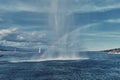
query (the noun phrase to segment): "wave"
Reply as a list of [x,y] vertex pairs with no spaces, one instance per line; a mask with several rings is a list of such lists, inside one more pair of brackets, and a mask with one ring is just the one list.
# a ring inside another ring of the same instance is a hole
[[57,58],[59,57],[54,58],[50,57],[52,58],[45,58],[47,59],[39,58],[37,59],[32,57],[31,59],[24,59],[26,58],[18,59],[19,58],[15,59],[16,58],[12,59],[9,59],[9,62],[15,63],[26,62],[35,62],[48,61],[57,61],[62,60],[60,61],[65,60],[65,61],[68,60],[66,61],[71,60],[109,60],[113,59],[113,57],[117,56],[115,55],[110,55],[106,53],[96,52],[82,52],[78,53],[74,53],[77,54],[77,57],[72,58],[68,57],[61,57]]

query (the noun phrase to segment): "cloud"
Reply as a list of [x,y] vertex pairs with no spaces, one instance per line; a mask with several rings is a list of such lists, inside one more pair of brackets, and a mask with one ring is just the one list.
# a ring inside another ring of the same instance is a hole
[[93,27],[95,27],[101,23],[91,23],[93,24],[89,24],[81,27],[77,30],[83,30]]
[[[101,12],[110,10],[115,9],[116,9],[120,8],[120,1],[116,0],[106,0],[102,1],[98,0],[93,1],[91,0],[83,0],[85,1],[81,0],[76,0],[76,4],[74,1],[73,5],[74,4],[71,8],[70,6],[70,9],[67,10],[70,12],[77,12],[81,13],[94,12]],[[72,3],[71,4],[72,6]]]
[[104,22],[115,23],[120,23],[120,19],[119,18],[117,19],[109,19],[104,21]]
[[15,39],[17,34],[16,35],[17,28],[7,28],[9,29],[4,29],[0,30],[0,39],[3,40],[14,40]]
[[[110,38],[118,38],[116,39],[120,38],[120,36],[118,35],[120,35],[119,31],[116,31],[116,29],[119,29],[117,28],[116,27],[114,31],[113,29],[111,31],[111,29],[106,31],[106,30],[101,31],[103,30],[99,30],[101,27],[104,28],[103,23],[105,21],[98,23],[94,23],[82,26],[81,26],[78,28],[74,30],[68,34],[65,35],[70,35],[74,34],[74,37],[84,37],[82,36],[90,38],[88,37],[97,37],[95,38],[99,37]],[[112,21],[110,22],[115,21],[113,22],[118,21],[118,23],[120,19],[114,19],[116,20],[112,19],[110,20],[106,20],[108,21]],[[112,27],[107,27],[109,28],[114,28]]]
[[120,35],[119,37],[120,33],[118,32],[101,32],[97,33],[82,33],[79,35],[84,36],[95,37],[99,37],[112,38],[120,38]]
[[17,28],[7,28],[9,29],[4,29],[0,30],[0,40],[3,40],[15,42],[44,42],[47,40],[43,40],[47,38],[47,35],[45,31],[40,31],[42,32],[38,31],[31,31],[33,32],[22,31]]
[[11,0],[13,1],[5,0],[7,1],[0,0],[0,10],[5,11],[23,11],[36,12],[45,12],[49,10],[48,3],[50,2],[48,0],[44,1],[45,0],[34,0],[36,1],[32,0],[27,0],[23,1],[25,0],[21,0],[17,1],[19,0],[15,1],[17,0]]
[[10,28],[8,29],[4,29],[0,30],[0,36],[4,36],[11,33],[15,32],[17,29],[18,28]]
[[76,9],[72,11],[74,12],[79,12],[83,13],[90,12],[95,12],[99,11],[97,12],[101,11],[105,11],[114,9],[119,8],[120,8],[120,4],[116,4],[118,5],[113,5],[103,6],[101,7],[93,5],[94,6],[89,6],[87,5],[79,9]]
[[113,9],[120,8],[120,1],[116,0],[106,0],[102,1],[98,0],[92,1],[94,0],[63,0],[56,2],[53,0],[24,0],[26,1],[22,0],[16,0],[8,1],[10,0],[3,1],[5,0],[0,0],[0,10],[13,11],[24,11],[39,12],[49,12],[53,10],[53,6],[55,10],[55,6],[59,11],[67,11],[71,13],[72,12],[82,12],[80,13],[88,12],[103,11],[109,10]]
[[77,26],[79,27],[75,29],[70,32],[70,34],[74,34],[76,32],[81,32],[88,29],[95,27],[95,28],[102,23],[90,23],[92,24],[88,24],[81,26]]

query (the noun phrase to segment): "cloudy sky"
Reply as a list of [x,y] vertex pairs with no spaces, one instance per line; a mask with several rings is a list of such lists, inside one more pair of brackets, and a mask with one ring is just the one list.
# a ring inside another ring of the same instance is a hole
[[[82,47],[86,50],[100,50],[105,49],[116,48],[120,47],[120,0],[103,0],[105,1],[99,0],[0,0],[0,41],[3,45],[3,41],[7,41],[7,44],[12,45],[10,44],[23,45],[23,42],[31,41],[32,42],[38,42],[34,45],[38,44],[39,41],[44,43],[47,44],[52,42],[53,43],[52,39],[50,38],[54,38],[55,34],[60,34],[60,39],[64,38],[65,34],[66,36],[68,33],[70,38],[67,39],[70,47],[78,47],[76,48]],[[50,42],[47,41],[51,40]],[[59,41],[58,39],[56,42]]]

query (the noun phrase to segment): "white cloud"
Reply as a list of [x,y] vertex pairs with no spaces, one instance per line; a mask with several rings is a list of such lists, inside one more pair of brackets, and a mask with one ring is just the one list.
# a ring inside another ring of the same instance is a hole
[[7,3],[0,3],[0,10],[11,11],[25,11],[38,12],[45,12],[49,10],[49,8],[47,4],[47,3],[43,5],[40,4],[39,6],[38,3],[42,3],[40,1],[37,3],[36,1],[32,3],[27,2],[17,1],[13,2],[15,1],[11,1],[9,2],[8,0],[9,4]]
[[56,3],[54,0],[39,0],[33,1],[35,0],[29,0],[32,2],[20,1],[14,1],[14,0],[9,2],[9,0],[7,2],[10,4],[4,3],[5,4],[0,3],[0,10],[15,11],[26,11],[41,12],[48,12],[53,9],[52,5],[58,5],[53,8],[55,9],[56,8],[60,9],[57,11],[65,11],[67,12],[68,10],[68,13],[77,12],[82,12],[80,13],[88,12],[103,11],[109,10],[113,9],[120,8],[120,2],[116,0],[106,0],[102,1],[98,0],[93,1],[91,0],[68,0],[64,1],[66,0],[57,1],[61,4]]
[[102,1],[98,0],[93,1],[91,0],[68,0],[64,1],[64,0],[59,1],[60,3],[59,5],[53,0],[41,0],[43,1],[39,0],[41,1],[37,0],[35,1],[33,0],[29,0],[32,2],[20,1],[10,1],[10,2],[8,1],[9,4],[3,3],[5,4],[0,3],[0,9],[2,10],[6,10],[10,11],[8,10],[12,11],[10,10],[15,11],[27,11],[40,12],[44,12],[52,10],[52,6],[53,4],[55,5],[57,4],[58,6],[59,7],[55,7],[59,9],[59,11],[68,11],[68,13],[71,12],[69,13],[74,12],[82,12],[80,13],[89,12],[100,11],[104,11],[113,9],[120,8],[120,2],[116,0],[106,0]]
[[18,28],[10,28],[8,29],[4,29],[0,30],[0,36],[4,36],[11,33],[15,32],[17,29]]
[[[95,31],[95,32],[89,32],[91,30],[91,28],[94,28],[95,27],[95,29],[97,29],[97,27],[100,27],[100,26],[97,26],[103,23],[92,23],[92,24],[88,24],[89,25],[82,26],[74,30],[68,34],[65,35],[72,35],[72,34],[75,34],[74,37],[81,37],[81,36],[91,36],[92,37],[93,36],[93,37],[105,37],[105,38],[120,38],[120,32],[117,31],[111,31],[111,32],[103,32],[103,31],[98,31],[98,32]],[[111,19],[111,20],[107,20],[107,21],[110,21],[113,22],[113,21],[116,22],[116,21],[119,22],[120,21],[120,19],[115,19],[115,20],[113,20]],[[99,28],[98,29],[99,29]]]
[[46,32],[42,31],[38,31],[26,32],[18,30],[18,28],[10,28],[6,29],[1,29],[0,32],[0,40],[4,40],[13,41],[19,41],[17,42],[22,41],[39,41],[43,39],[47,38]]
[[95,27],[101,23],[93,23],[91,24],[90,24],[80,27],[79,30],[83,30],[93,27]]
[[92,12],[101,11],[105,11],[113,9],[120,8],[120,4],[116,4],[118,5],[112,5],[102,6],[100,7],[95,5],[91,6],[86,5],[82,7],[79,9],[75,9],[74,13],[75,12],[79,12],[78,11],[82,13],[85,12]]
[[108,19],[110,20],[106,20],[103,22],[115,23],[120,23],[120,19]]
[[86,30],[93,27],[96,27],[100,24],[102,23],[90,23],[92,24],[83,25],[85,26],[80,26],[76,29],[70,32],[70,34],[73,34],[77,32],[83,32],[81,31]]
[[113,9],[120,8],[120,2],[116,0],[106,0],[102,1],[96,0],[95,1],[89,0],[84,0],[86,1],[80,0],[75,1],[77,2],[76,5],[75,5],[70,9],[67,10],[71,13],[74,12],[84,13],[89,12],[98,12],[101,11],[99,12],[103,11],[112,10]]
[[81,33],[80,35],[84,36],[88,36],[99,37],[112,38],[120,38],[120,35],[119,37],[120,33],[118,32],[101,32],[97,33]]
[[[37,7],[28,5],[24,5],[20,4],[22,5],[10,6],[9,5],[9,9],[7,6],[2,6],[1,9],[9,11],[25,11],[38,12],[43,12],[43,8],[42,10],[39,10]],[[45,9],[44,10],[45,12]]]

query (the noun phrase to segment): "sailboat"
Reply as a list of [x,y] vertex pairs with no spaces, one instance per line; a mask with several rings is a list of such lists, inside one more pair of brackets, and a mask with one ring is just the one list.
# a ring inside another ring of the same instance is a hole
[[40,46],[38,52],[40,55],[40,57],[42,57],[44,53],[45,49],[44,51]]
[[39,51],[37,52],[41,53],[41,47],[39,47]]

